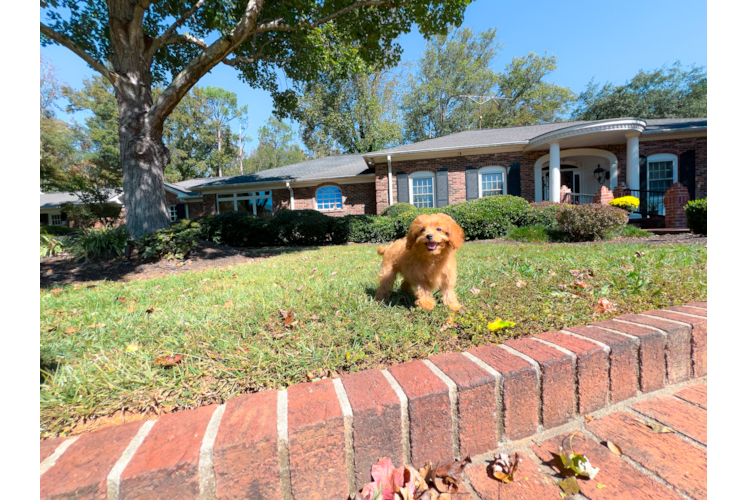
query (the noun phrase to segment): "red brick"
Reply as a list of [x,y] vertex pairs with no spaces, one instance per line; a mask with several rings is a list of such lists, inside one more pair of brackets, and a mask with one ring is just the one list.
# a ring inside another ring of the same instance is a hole
[[537,374],[534,367],[525,360],[499,347],[487,345],[471,349],[467,352],[472,354],[500,373],[502,377],[503,415],[499,416],[505,439],[510,440],[520,439],[534,434],[538,430],[539,420],[539,403]]
[[667,377],[668,383],[672,384],[688,380],[691,376],[691,341],[690,328],[684,325],[678,325],[673,323],[636,314],[627,314],[615,318],[622,320],[656,328],[662,330],[667,333],[666,346],[666,357]]
[[665,388],[666,373],[665,352],[666,337],[664,333],[647,327],[610,320],[598,321],[587,326],[614,330],[638,338],[639,387],[643,394]]
[[80,436],[78,440],[72,444],[50,469],[40,477],[40,498],[59,499],[105,499],[107,495],[106,482],[107,476],[144,422],[134,422],[132,423],[108,428]]
[[344,421],[342,411],[334,387],[332,379],[325,379],[314,383],[292,385],[288,390],[288,417],[289,449],[292,491],[295,498],[314,499],[345,498],[349,495],[347,480]]
[[401,407],[397,395],[380,370],[366,370],[342,376],[342,382],[347,394],[353,412],[353,440],[355,444],[354,463],[356,486],[359,490],[365,484],[371,481],[371,467],[382,457],[390,457],[395,467],[399,467],[403,462]]
[[277,391],[271,390],[234,398],[228,400],[219,428],[213,448],[213,460],[216,484],[216,498],[223,499],[246,497],[252,498],[281,499],[277,433]]
[[538,334],[533,337],[547,341],[573,352],[576,356],[576,363],[578,402],[578,412],[583,415],[602,408],[608,403],[609,383],[609,376],[608,355],[603,348],[599,345],[562,332],[554,331]]
[[695,302],[690,302],[686,304],[686,306],[690,306],[696,308],[701,308],[705,310],[707,309],[707,302],[693,301]]
[[620,447],[624,455],[637,462],[647,469],[653,471],[667,482],[696,499],[706,499],[706,478],[707,456],[706,451],[673,434],[652,434],[646,426],[637,423],[635,416],[622,412],[618,412],[591,422],[586,427],[603,441],[611,441]]
[[698,309],[693,307],[675,306],[664,307],[663,310],[670,311],[681,312],[686,314],[698,316],[706,318],[707,316],[707,310]]
[[408,409],[410,424],[411,461],[414,466],[421,467],[428,462],[445,464],[453,462],[451,408],[447,385],[439,379],[436,374],[421,361],[414,361],[407,363],[396,365],[388,369],[402,388],[408,399]]
[[216,408],[215,404],[193,410],[169,414],[159,418],[142,443],[121,475],[120,496],[121,500],[134,499],[162,499],[165,491],[175,498],[199,498],[199,486],[198,471],[199,451],[206,428]]
[[[605,447],[582,434],[578,433],[573,438],[572,446],[575,453],[585,455],[593,467],[601,469],[593,480],[580,479],[578,483],[582,494],[591,500],[682,500],[682,497],[670,488],[661,484],[645,474],[637,470]],[[558,448],[563,444],[568,451],[568,437],[571,435],[567,433],[547,440],[531,447],[541,460],[555,466],[554,455],[558,455]],[[598,483],[605,487],[597,488]]]
[[654,419],[705,445],[707,444],[707,410],[698,407],[676,398],[665,396],[642,401],[632,406],[633,409]]
[[571,420],[574,415],[574,405],[575,387],[573,361],[570,356],[552,347],[531,339],[508,339],[504,344],[528,356],[537,362],[541,368],[541,386],[542,398],[541,402],[542,414],[542,424],[547,429],[561,425]]
[[[707,374],[707,318],[697,318],[671,311],[669,307],[667,310],[648,311],[644,313],[650,315],[681,322],[686,323],[691,326],[691,345],[692,368],[694,377],[700,377]],[[684,310],[689,308],[680,308]]]
[[696,384],[685,388],[679,391],[674,393],[674,395],[691,403],[699,406],[707,410],[707,383],[702,383],[700,384]]
[[42,462],[53,453],[56,449],[66,438],[57,437],[59,438],[50,438],[40,442],[40,463]]
[[599,341],[610,347],[609,361],[610,365],[610,397],[611,403],[616,403],[635,396],[638,388],[638,377],[637,373],[638,349],[636,340],[626,336],[595,327],[583,326],[567,327],[568,331]]
[[455,353],[436,355],[429,359],[451,379],[455,382],[458,389],[459,440],[461,457],[474,456],[496,448],[499,440],[497,422],[496,383],[494,377],[461,354]]
[[555,480],[542,472],[526,454],[519,453],[521,461],[514,476],[515,480],[508,484],[500,484],[492,475],[486,463],[475,463],[467,467],[465,471],[471,485],[482,500],[500,500],[507,499],[542,500],[559,498],[560,489],[554,485]]

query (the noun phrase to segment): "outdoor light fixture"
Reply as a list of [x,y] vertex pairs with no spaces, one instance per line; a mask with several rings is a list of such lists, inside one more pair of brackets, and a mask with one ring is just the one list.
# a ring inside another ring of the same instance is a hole
[[600,164],[599,163],[597,167],[593,172],[593,173],[596,179],[600,184],[604,184],[605,180],[610,178],[610,174],[609,171],[607,171],[601,168]]

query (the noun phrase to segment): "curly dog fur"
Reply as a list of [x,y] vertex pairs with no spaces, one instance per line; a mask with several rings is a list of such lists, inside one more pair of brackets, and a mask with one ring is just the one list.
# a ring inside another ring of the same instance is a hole
[[436,305],[432,293],[436,288],[441,290],[443,303],[452,311],[457,311],[462,307],[454,290],[457,276],[455,251],[461,247],[464,241],[464,232],[451,217],[442,213],[431,215],[420,215],[413,222],[406,237],[398,240],[388,247],[378,247],[378,252],[383,258],[378,277],[379,285],[376,296],[376,300],[383,301],[388,299],[398,273],[402,274],[404,279],[400,289],[416,296],[416,305],[426,310],[431,310]]

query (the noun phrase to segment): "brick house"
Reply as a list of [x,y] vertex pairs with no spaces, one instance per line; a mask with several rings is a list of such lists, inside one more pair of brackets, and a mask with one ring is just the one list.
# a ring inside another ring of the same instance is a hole
[[[565,122],[495,129],[472,130],[370,153],[327,157],[245,175],[197,179],[165,184],[167,204],[172,221],[231,211],[247,211],[263,217],[284,209],[314,209],[333,216],[353,214],[380,214],[390,203],[407,202],[420,207],[440,207],[486,196],[504,194],[520,196],[530,201],[562,201],[581,203],[590,203],[601,187],[625,189],[641,200],[640,213],[646,215],[664,215],[663,201],[665,190],[677,181],[687,188],[690,199],[704,198],[707,194],[707,118],[653,119],[622,118],[609,120]],[[42,223],[60,223],[62,214],[53,219],[54,207],[44,203],[44,197],[65,195],[54,193],[42,196]]]

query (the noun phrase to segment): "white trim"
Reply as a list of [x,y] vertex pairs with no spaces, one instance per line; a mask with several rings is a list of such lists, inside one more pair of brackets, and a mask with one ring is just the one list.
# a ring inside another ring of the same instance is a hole
[[363,175],[340,177],[332,177],[309,180],[298,180],[267,182],[262,182],[234,184],[201,188],[202,187],[196,185],[194,189],[202,194],[215,194],[230,193],[238,191],[264,191],[287,188],[286,182],[293,182],[294,187],[312,187],[327,183],[346,184],[373,183],[376,181],[376,174],[361,174]]
[[[313,205],[315,210],[322,212],[329,212],[342,211],[344,208],[344,202],[345,202],[342,191],[340,187],[333,184],[328,183],[320,186],[316,189],[313,198]],[[325,188],[334,188],[338,190],[340,194],[340,208],[335,207],[323,209],[319,207],[318,202],[318,191]]]
[[393,204],[393,199],[392,176],[392,168],[391,155],[387,155],[388,173],[388,204],[391,205]]
[[[252,201],[253,215],[257,215],[257,201],[259,200],[270,199],[271,203],[271,214],[272,212],[272,190],[258,191],[240,189],[229,192],[216,193],[216,212],[220,214],[220,203],[233,201],[234,207],[234,211],[238,211],[238,207],[237,203],[240,201]],[[246,196],[239,196],[237,191],[242,191],[250,194]],[[262,195],[258,194],[259,192],[266,193]]]
[[408,176],[409,192],[409,202],[415,206],[414,200],[413,189],[413,179],[419,179],[430,178],[432,181],[432,201],[431,208],[436,207],[436,188],[435,173],[430,171],[417,171],[412,173]]
[[502,180],[502,194],[506,196],[507,192],[508,176],[506,167],[500,166],[486,166],[478,170],[478,176],[479,198],[483,198],[483,175],[493,174],[497,173],[501,173],[503,177]]
[[[604,150],[591,148],[578,148],[574,149],[561,150],[560,157],[562,159],[569,156],[590,156],[601,157],[607,159],[610,165],[610,188],[611,190],[617,186],[618,166],[618,160],[615,154]],[[538,202],[542,201],[542,171],[543,163],[550,160],[550,154],[547,154],[537,159],[534,166],[535,180],[535,201]]]
[[650,190],[649,183],[649,166],[650,162],[654,162],[673,161],[673,180],[671,185],[678,182],[678,156],[674,154],[670,153],[658,153],[647,157],[646,170],[646,185],[643,189],[640,185],[640,189]]
[[[176,207],[178,206],[175,204],[169,204],[171,205],[167,205],[167,210],[169,214],[170,220],[171,223],[176,222],[178,219],[178,213]],[[173,216],[172,213],[172,208],[173,210]]]
[[530,140],[524,150],[529,151],[540,147],[549,144],[571,137],[603,132],[620,131],[636,131],[640,133],[644,131],[646,127],[646,122],[639,119],[625,118],[598,122],[584,123],[556,130],[536,137]]

